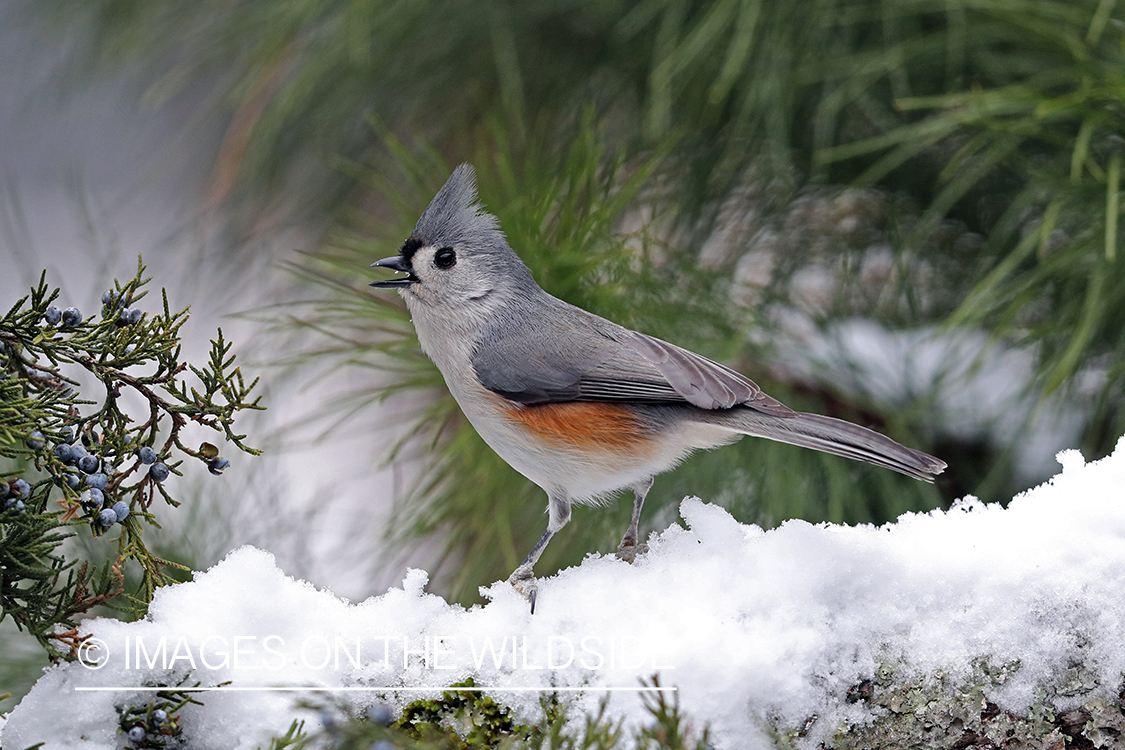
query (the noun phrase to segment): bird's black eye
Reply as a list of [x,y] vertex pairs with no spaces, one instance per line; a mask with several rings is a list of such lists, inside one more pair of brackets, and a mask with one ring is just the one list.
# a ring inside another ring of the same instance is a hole
[[440,248],[435,254],[434,261],[435,266],[440,269],[448,269],[454,266],[456,262],[456,254],[453,248],[449,247]]

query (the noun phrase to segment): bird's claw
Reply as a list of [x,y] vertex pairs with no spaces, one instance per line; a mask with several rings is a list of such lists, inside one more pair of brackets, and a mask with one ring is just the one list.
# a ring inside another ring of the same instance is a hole
[[630,564],[634,562],[637,555],[642,555],[648,552],[648,548],[647,544],[639,543],[635,538],[631,539],[627,538],[623,539],[616,552],[616,557],[621,560]]
[[508,582],[514,589],[530,602],[530,612],[534,615],[538,589],[537,582],[530,568],[525,568],[521,567],[516,569],[509,578]]

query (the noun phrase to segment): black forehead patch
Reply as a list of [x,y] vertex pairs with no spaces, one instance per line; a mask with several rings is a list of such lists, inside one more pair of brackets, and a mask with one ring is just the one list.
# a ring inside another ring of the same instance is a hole
[[400,251],[400,254],[406,262],[410,262],[413,256],[424,244],[421,240],[413,237],[406,240]]

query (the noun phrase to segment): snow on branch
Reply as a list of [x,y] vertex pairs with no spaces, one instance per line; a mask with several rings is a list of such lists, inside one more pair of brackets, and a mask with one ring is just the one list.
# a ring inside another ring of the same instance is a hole
[[[1109,747],[1124,727],[1119,701],[1125,664],[1125,438],[1112,456],[1087,465],[1075,450],[1060,454],[1061,474],[1001,507],[966,498],[947,511],[905,515],[884,527],[851,527],[791,521],[771,531],[739,523],[722,509],[689,497],[680,508],[685,526],[674,525],[649,539],[650,552],[631,566],[599,554],[542,581],[536,614],[503,582],[481,590],[489,603],[467,609],[425,592],[428,573],[412,569],[400,587],[355,605],[284,574],[267,552],[243,547],[191,582],[159,589],[144,621],[92,620],[81,631],[102,648],[85,653],[85,662],[53,666],[9,717],[2,735],[4,747],[119,748],[119,716],[164,688],[215,687],[182,706],[177,719],[191,747],[259,747],[291,725],[300,700],[324,695],[304,688],[337,689],[336,704],[357,715],[384,701],[398,707],[468,679],[524,720],[537,712],[542,691],[554,692],[580,716],[610,695],[608,712],[631,723],[643,720],[644,684],[673,687],[684,711],[698,727],[708,725],[716,748],[820,747],[994,746],[1026,737],[1044,747],[1079,732],[1095,746]],[[321,715],[309,711],[305,728],[315,732]],[[257,685],[271,691],[230,691]]]

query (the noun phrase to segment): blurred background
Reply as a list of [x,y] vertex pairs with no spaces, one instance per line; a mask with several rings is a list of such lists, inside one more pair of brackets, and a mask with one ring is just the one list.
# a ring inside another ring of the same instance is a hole
[[[951,464],[935,487],[849,461],[753,439],[693,458],[655,482],[641,527],[645,535],[673,523],[685,494],[723,504],[740,520],[770,527],[795,516],[815,522],[881,523],[971,494],[998,503],[1056,473],[1055,451],[1079,447],[1089,461],[1107,454],[1124,431],[1125,279],[1118,260],[1121,158],[1125,151],[1123,15],[1115,0],[715,0],[574,1],[350,0],[0,0],[0,304],[22,295],[44,268],[67,302],[92,311],[111,279],[131,276],[139,253],[174,306],[193,306],[185,352],[198,358],[220,325],[247,370],[262,377],[269,410],[244,425],[264,458],[240,457],[223,478],[198,484],[153,544],[157,553],[202,570],[244,542],[270,549],[287,572],[355,599],[382,592],[414,564],[432,571],[431,589],[467,604],[480,601],[476,588],[508,576],[545,527],[545,496],[493,455],[465,422],[417,343],[398,296],[368,289],[370,262],[395,253],[433,194],[458,162],[476,165],[482,198],[545,289],[577,305],[733,365],[790,406],[864,423]],[[630,513],[628,499],[605,509],[580,508],[538,565],[541,574],[615,548]],[[43,664],[35,650],[0,623],[0,690],[22,694]]]

